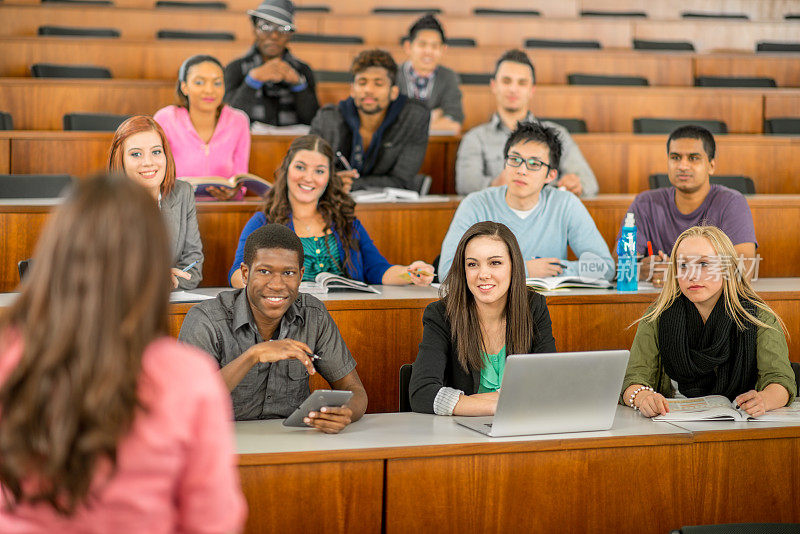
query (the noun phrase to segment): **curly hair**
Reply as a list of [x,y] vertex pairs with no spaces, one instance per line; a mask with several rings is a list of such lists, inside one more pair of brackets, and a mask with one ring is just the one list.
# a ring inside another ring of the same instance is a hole
[[[324,231],[335,230],[339,234],[344,250],[344,263],[338,266],[345,272],[352,270],[351,249],[357,248],[358,243],[354,232],[355,210],[355,203],[343,188],[343,181],[334,173],[333,150],[328,142],[319,136],[311,134],[296,138],[291,144],[281,164],[275,172],[273,187],[265,194],[263,208],[267,221],[271,223],[288,224],[292,218],[291,207],[288,194],[287,176],[289,167],[300,150],[308,150],[320,153],[329,160],[329,180],[326,189],[318,200],[317,211],[322,215],[326,225]],[[331,257],[337,257],[331,253]]]
[[379,49],[372,49],[360,52],[354,59],[350,70],[352,75],[355,76],[371,67],[378,67],[386,69],[393,86],[397,77],[398,67],[395,61],[389,52]]

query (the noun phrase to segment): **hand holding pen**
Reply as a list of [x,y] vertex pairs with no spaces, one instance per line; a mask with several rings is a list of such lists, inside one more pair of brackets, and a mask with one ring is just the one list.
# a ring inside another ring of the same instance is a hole
[[337,151],[335,155],[344,168],[344,170],[335,172],[336,174],[342,181],[345,193],[349,193],[352,188],[353,181],[359,178],[360,176],[357,170],[353,169],[349,162],[344,156],[341,151]]
[[173,288],[177,288],[179,283],[178,278],[189,280],[192,276],[187,272],[199,262],[196,260],[190,264],[182,269],[171,268],[171,276]]
[[433,266],[418,259],[406,267],[406,272],[412,284],[426,286],[431,284],[433,280],[435,271]]
[[542,258],[537,256],[526,262],[528,277],[534,277],[541,278],[560,275],[568,267],[562,263],[560,258],[554,257]]

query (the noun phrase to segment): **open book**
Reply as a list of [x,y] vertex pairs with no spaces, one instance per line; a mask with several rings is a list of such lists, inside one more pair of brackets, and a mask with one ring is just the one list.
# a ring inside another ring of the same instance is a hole
[[667,399],[670,411],[667,415],[660,415],[653,418],[655,420],[675,422],[680,421],[712,421],[716,420],[753,421],[772,421],[800,422],[800,401],[796,400],[789,406],[770,411],[763,415],[756,417],[752,417],[742,410],[736,408],[735,403],[722,396],[713,395],[703,397],[672,399]]
[[307,281],[301,282],[299,290],[301,292],[313,294],[323,294],[334,291],[359,291],[380,294],[379,290],[370,286],[363,282],[330,273],[323,273],[316,274],[314,282]]
[[556,277],[538,278],[526,278],[526,284],[538,290],[551,291],[558,289],[573,288],[596,288],[603,289],[612,288],[611,283],[604,279],[597,279],[583,278],[576,276],[554,276]]
[[207,177],[181,177],[179,179],[193,185],[196,194],[211,196],[207,189],[209,187],[218,187],[235,188],[242,185],[260,196],[267,192],[273,186],[270,182],[256,175],[248,173],[244,173],[235,175],[229,178],[217,177],[213,176]]

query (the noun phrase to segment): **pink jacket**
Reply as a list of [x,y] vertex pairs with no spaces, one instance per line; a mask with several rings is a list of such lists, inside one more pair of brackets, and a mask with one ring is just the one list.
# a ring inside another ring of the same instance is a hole
[[226,105],[222,108],[217,125],[210,141],[207,145],[201,140],[192,123],[187,109],[172,105],[159,110],[153,117],[164,130],[175,160],[177,177],[219,176],[225,178],[248,171],[251,141],[249,127],[249,119],[245,113]]

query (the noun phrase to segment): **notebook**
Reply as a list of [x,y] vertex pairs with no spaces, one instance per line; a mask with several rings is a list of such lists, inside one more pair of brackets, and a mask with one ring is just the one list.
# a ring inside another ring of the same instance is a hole
[[630,352],[626,350],[602,351],[511,355],[507,359],[495,415],[486,417],[454,417],[457,423],[492,437],[607,430],[612,426]]

